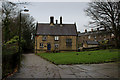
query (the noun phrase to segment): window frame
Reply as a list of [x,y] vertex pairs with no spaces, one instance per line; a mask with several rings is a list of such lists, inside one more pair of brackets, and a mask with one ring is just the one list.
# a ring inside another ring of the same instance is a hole
[[71,38],[67,38],[66,41],[66,46],[68,47],[72,47],[72,39]]
[[42,41],[46,41],[47,40],[47,36],[42,36]]
[[45,47],[44,46],[43,43],[40,43],[39,46],[41,48]]
[[59,41],[59,36],[55,36],[54,39],[55,41]]
[[[55,49],[58,49],[59,48],[59,44],[54,44]],[[56,48],[56,46],[57,46],[57,47]]]

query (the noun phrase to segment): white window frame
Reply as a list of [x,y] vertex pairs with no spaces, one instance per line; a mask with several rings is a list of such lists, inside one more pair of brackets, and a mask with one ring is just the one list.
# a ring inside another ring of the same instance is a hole
[[94,36],[94,39],[96,39],[96,36]]
[[59,44],[55,44],[55,48],[58,48],[59,46]]
[[42,38],[42,41],[46,41],[47,39],[46,35],[45,37],[44,35]]
[[54,40],[57,41],[59,40],[59,36],[55,36]]

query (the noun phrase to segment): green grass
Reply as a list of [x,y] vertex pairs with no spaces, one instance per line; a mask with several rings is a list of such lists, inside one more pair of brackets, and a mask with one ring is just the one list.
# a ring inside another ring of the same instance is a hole
[[119,56],[118,55],[120,52],[120,50],[114,49],[110,50],[101,50],[91,51],[77,52],[70,52],[56,53],[40,53],[36,54],[44,58],[45,59],[46,59],[51,62],[57,64],[85,64],[98,63],[113,62],[117,61],[119,60]]

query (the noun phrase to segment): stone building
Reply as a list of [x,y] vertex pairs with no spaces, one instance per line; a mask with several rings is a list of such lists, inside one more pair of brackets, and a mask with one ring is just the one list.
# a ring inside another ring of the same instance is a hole
[[76,24],[63,24],[62,21],[62,17],[60,17],[60,22],[58,25],[58,21],[57,19],[55,24],[54,22],[54,18],[52,15],[50,18],[50,23],[38,23],[37,25],[36,32],[37,30],[35,37],[35,50],[36,52],[43,51],[41,52],[46,51],[76,51],[77,49],[77,35]]
[[107,40],[110,42],[111,41],[114,39],[114,34],[113,36],[112,32],[108,31],[105,29],[101,29],[100,31],[98,27],[97,30],[95,30],[91,29],[91,31],[87,31],[85,28],[85,32],[81,33],[78,33],[78,44],[80,48],[80,46],[85,47],[82,45],[88,41],[91,42],[95,41],[94,42],[94,43],[101,42]]

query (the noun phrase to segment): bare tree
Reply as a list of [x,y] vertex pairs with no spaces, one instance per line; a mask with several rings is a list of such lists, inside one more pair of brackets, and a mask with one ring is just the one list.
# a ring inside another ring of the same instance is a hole
[[[21,22],[21,35],[21,36],[26,42],[24,46],[22,47],[27,48],[31,48],[31,45],[33,49],[33,43],[32,43],[33,41],[31,39],[31,34],[33,34],[35,29],[35,21],[33,17],[31,16],[30,15],[30,14],[21,13],[21,16],[20,16],[20,12],[19,5],[25,5],[28,3],[14,3],[8,1],[4,2],[2,4],[2,38],[3,44],[5,43],[15,36],[19,36],[19,27]],[[20,22],[20,17],[21,19],[21,20]]]
[[12,20],[15,14],[16,4],[15,4],[11,2],[5,1],[6,2],[2,2],[2,30],[3,38],[2,36],[3,40],[1,40],[7,42],[10,38],[10,30],[11,26],[10,28],[12,22],[14,22]]
[[94,27],[100,27],[98,28],[104,27],[108,30],[110,30],[115,36],[115,42],[116,42],[115,46],[118,47],[120,46],[120,2],[108,2],[108,0],[105,0],[105,2],[93,2],[89,3],[89,7],[84,11],[88,14],[87,15],[91,17],[93,21],[89,23],[93,24],[91,25],[93,26],[94,24]]

